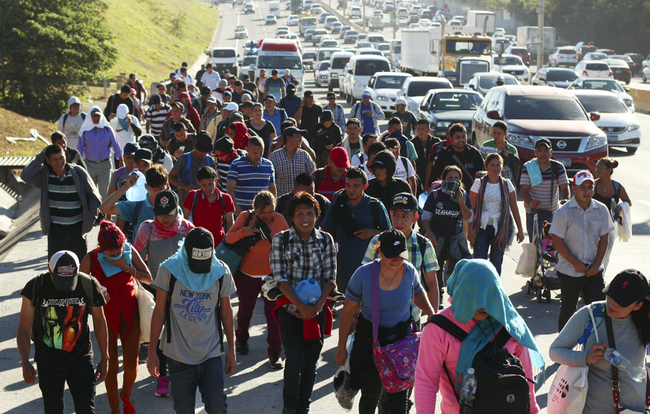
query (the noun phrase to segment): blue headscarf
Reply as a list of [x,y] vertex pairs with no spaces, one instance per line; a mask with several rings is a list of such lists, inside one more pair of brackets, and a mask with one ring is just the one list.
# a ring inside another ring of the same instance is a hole
[[483,349],[494,337],[500,327],[504,326],[510,335],[520,344],[528,348],[532,365],[538,368],[543,372],[545,363],[542,356],[538,349],[533,336],[522,317],[517,312],[503,289],[500,278],[495,268],[489,261],[481,259],[464,259],[457,263],[453,272],[447,283],[454,318],[462,323],[468,323],[473,317],[476,310],[484,308],[490,317],[482,321],[477,321],[477,325],[471,330],[467,337],[462,343],[456,370],[457,375],[464,375],[473,362],[475,355]]
[[195,292],[201,292],[206,290],[212,286],[218,279],[228,272],[227,268],[223,266],[214,253],[212,259],[212,268],[209,273],[199,274],[192,272],[189,267],[187,254],[184,245],[185,239],[179,243],[179,250],[162,263],[161,266],[167,268],[173,276],[187,288]]

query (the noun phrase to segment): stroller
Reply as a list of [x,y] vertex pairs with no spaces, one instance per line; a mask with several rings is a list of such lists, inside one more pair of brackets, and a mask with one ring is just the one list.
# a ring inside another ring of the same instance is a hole
[[560,289],[560,282],[554,269],[557,260],[551,255],[543,251],[542,246],[542,241],[543,237],[540,233],[538,220],[538,216],[535,212],[534,216],[533,241],[537,255],[534,276],[526,282],[526,290],[527,294],[535,294],[538,303],[541,303],[543,298],[549,303],[551,302],[551,290],[556,290]]

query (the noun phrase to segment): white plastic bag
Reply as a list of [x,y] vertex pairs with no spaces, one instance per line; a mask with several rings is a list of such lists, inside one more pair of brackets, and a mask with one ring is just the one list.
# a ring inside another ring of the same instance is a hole
[[515,271],[515,273],[526,277],[534,277],[537,263],[537,246],[532,243],[523,243],[522,246],[523,251],[521,255]]
[[140,323],[140,336],[139,343],[145,343],[149,342],[152,316],[155,306],[155,301],[152,293],[148,291],[136,280],[136,296],[138,304]]

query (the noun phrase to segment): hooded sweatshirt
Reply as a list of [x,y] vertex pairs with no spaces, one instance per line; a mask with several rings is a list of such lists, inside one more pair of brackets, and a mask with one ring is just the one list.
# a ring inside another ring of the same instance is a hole
[[79,137],[79,131],[83,122],[86,117],[85,113],[80,111],[75,117],[70,115],[70,107],[74,104],[81,104],[79,98],[72,96],[68,102],[68,111],[58,119],[58,130],[65,134],[67,141],[67,146],[70,148],[77,148]]
[[381,165],[382,163],[385,166],[387,175],[386,182],[386,186],[382,185],[377,178],[374,178],[369,181],[368,186],[365,193],[380,200],[389,211],[393,196],[401,192],[411,192],[411,188],[407,182],[401,179],[397,179],[393,178],[396,168],[396,160],[392,153],[388,150],[383,150],[376,154],[373,162],[373,166]]

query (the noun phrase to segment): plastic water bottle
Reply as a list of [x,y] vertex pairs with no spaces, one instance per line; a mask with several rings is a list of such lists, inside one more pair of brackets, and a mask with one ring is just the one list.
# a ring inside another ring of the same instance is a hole
[[131,201],[136,202],[144,200],[147,196],[147,190],[145,186],[146,179],[144,175],[135,167],[132,172],[137,174],[138,178],[135,184],[130,188],[126,192],[126,196],[127,200]]
[[646,377],[646,373],[644,368],[633,364],[626,358],[622,356],[619,352],[611,348],[607,348],[605,352],[605,357],[608,362],[619,369],[628,372],[632,379],[637,382],[642,382]]
[[474,374],[475,372],[474,368],[469,368],[466,375],[463,377],[460,392],[462,405],[472,407],[476,396],[477,382]]
[[295,292],[299,299],[304,303],[308,305],[312,305],[316,303],[320,297],[322,292],[320,287],[314,277],[306,280],[301,281],[295,288]]

